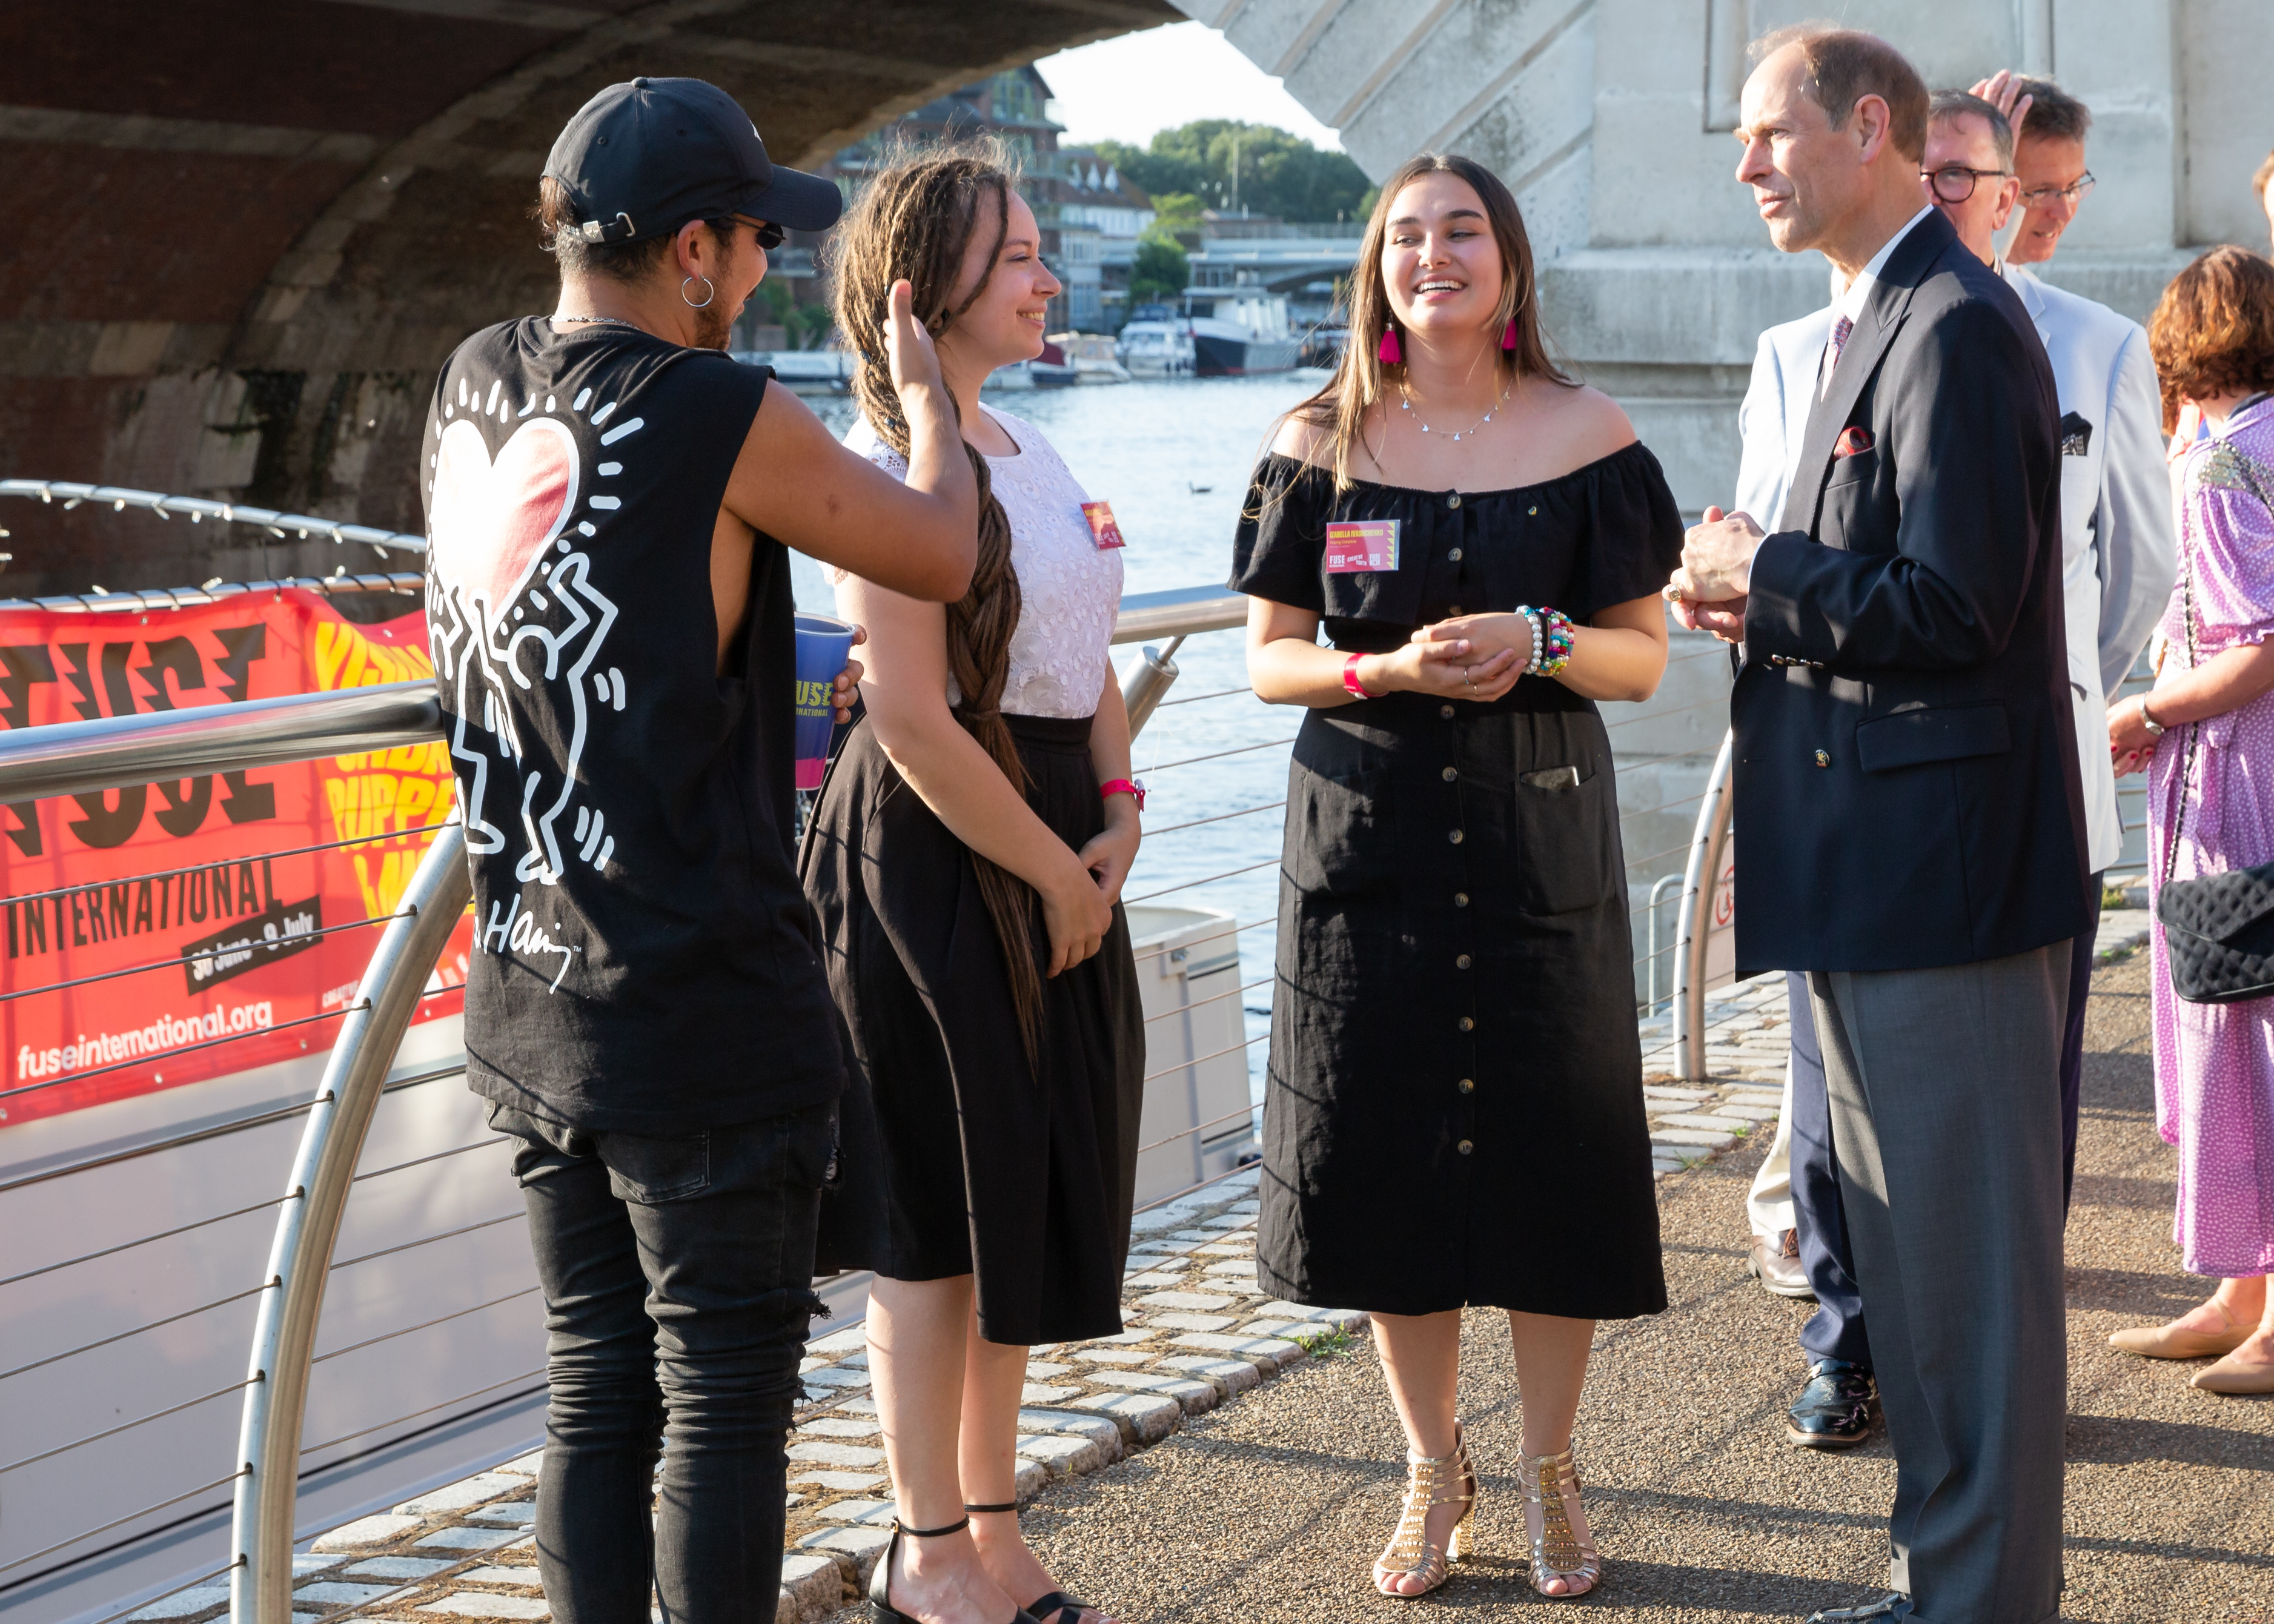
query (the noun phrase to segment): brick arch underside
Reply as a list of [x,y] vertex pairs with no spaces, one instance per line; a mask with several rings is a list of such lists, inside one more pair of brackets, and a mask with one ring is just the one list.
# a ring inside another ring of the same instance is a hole
[[[546,148],[568,114],[600,86],[640,74],[702,76],[739,97],[779,160],[807,164],[947,88],[1080,42],[1178,19],[1164,0],[147,0],[96,7],[74,0],[22,0],[0,9],[0,179],[9,248],[0,255],[0,476],[85,480],[237,500],[418,531],[415,473],[421,413],[437,367],[468,331],[551,304],[554,275],[524,216]],[[6,595],[168,585],[374,567],[368,549],[275,543],[261,532],[11,501],[0,506]]]

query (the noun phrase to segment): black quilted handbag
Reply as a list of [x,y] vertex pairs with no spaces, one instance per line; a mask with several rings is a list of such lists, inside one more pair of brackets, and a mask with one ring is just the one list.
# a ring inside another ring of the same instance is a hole
[[[2175,882],[2172,877],[2202,724],[2191,723],[2173,825],[2168,838],[2156,914],[2165,929],[2168,966],[2174,992],[2182,1001],[2220,1005],[2274,996],[2274,863]],[[2197,663],[2191,568],[2182,569],[2183,599],[2189,668]]]

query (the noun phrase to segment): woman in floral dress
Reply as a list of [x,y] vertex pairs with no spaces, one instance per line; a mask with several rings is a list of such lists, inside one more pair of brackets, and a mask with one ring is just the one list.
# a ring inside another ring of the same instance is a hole
[[[2119,775],[2144,766],[2150,774],[2150,873],[2159,891],[2168,853],[2176,880],[2274,862],[2274,265],[2237,248],[2221,247],[2197,259],[2166,290],[2149,329],[2169,424],[2185,416],[2202,428],[2174,440],[2180,510],[2180,578],[2161,629],[2164,646],[2156,688],[2111,710],[2108,726]],[[2194,1387],[2222,1395],[2274,1393],[2274,997],[2215,1005],[2181,1002],[2172,990],[2164,929],[2152,930],[2155,1068],[2160,1132],[2179,1149],[2176,1237],[2187,1271],[2221,1279],[2210,1299],[2165,1326],[2120,1330],[2110,1341],[2121,1350],[2165,1359],[2218,1358],[2193,1377]]]

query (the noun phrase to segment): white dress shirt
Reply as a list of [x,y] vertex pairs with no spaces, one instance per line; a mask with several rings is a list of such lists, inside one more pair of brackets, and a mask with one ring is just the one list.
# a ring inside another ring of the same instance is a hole
[[[1881,246],[1833,304],[1835,330],[1839,318],[1845,317],[1852,327],[1857,325],[1886,264],[1896,248],[1924,218],[1935,212],[1931,205],[1924,207]],[[1825,361],[1819,372],[1818,389],[1819,399],[1828,387],[1829,374],[1835,363],[1828,339],[1824,350]]]

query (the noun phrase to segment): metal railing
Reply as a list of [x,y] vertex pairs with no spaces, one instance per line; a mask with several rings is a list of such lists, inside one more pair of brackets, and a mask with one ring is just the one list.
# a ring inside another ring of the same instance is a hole
[[72,509],[86,502],[106,503],[120,513],[131,508],[149,511],[163,520],[184,515],[194,525],[209,519],[223,523],[240,523],[262,527],[277,538],[328,539],[336,544],[358,543],[374,547],[384,558],[395,550],[423,555],[428,549],[425,537],[309,515],[209,499],[172,495],[132,488],[63,481],[11,478],[0,480],[0,496],[27,498]]
[[[541,1393],[540,1368],[311,1446],[304,1439],[312,1370],[324,1360],[438,1324],[430,1304],[413,1315],[418,1321],[318,1356],[316,1341],[331,1274],[403,1247],[392,1244],[342,1260],[334,1256],[352,1192],[364,1182],[503,1142],[490,1135],[358,1174],[382,1097],[463,1074],[462,1059],[398,1070],[398,1051],[433,966],[470,894],[462,829],[443,822],[391,915],[345,1009],[313,1097],[184,1126],[183,1131],[0,1179],[0,1194],[251,1129],[302,1121],[284,1192],[0,1279],[1,1288],[274,1210],[267,1263],[257,1281],[188,1313],[252,1299],[257,1305],[245,1379],[188,1400],[192,1405],[242,1395],[237,1443],[226,1474],[102,1522],[23,1561],[84,1544],[107,1530],[133,1530],[222,1487],[230,1491],[229,1562],[192,1583],[228,1575],[236,1624],[290,1624],[297,1508],[311,1458],[367,1435],[393,1436],[424,1415],[473,1413],[501,1389]],[[433,687],[421,681],[0,733],[0,804],[429,742],[443,736]],[[1244,624],[1247,600],[1218,588],[1134,595],[1124,600],[1113,642],[1165,641],[1144,650],[1124,684],[1133,733],[1164,708],[1253,698],[1245,685],[1167,698],[1179,673],[1172,658],[1186,637]],[[1684,1074],[1697,1063],[1712,898],[1729,822],[1727,742],[1698,806],[1680,896],[1673,994],[1685,1041]],[[1240,846],[1261,858],[1139,892],[1129,903],[1188,892],[1278,866],[1277,800],[1268,793],[1254,805],[1200,808],[1151,831],[1156,837],[1209,825],[1241,830]],[[1239,757],[1281,763],[1293,728],[1274,726],[1263,741],[1192,751],[1151,770],[1164,772]],[[51,1356],[82,1357],[186,1317],[175,1312]],[[67,1449],[177,1413],[158,1396],[150,1414],[111,1423]],[[512,1222],[516,1211],[402,1243],[412,1247]],[[1260,1109],[1252,1105],[1143,1147],[1217,1132]],[[1201,939],[1239,938],[1276,922],[1269,909]],[[1649,965],[1656,976],[1656,909],[1673,876],[1659,876],[1651,888]],[[1168,1071],[1248,1052],[1261,1033],[1212,1053],[1186,1056]],[[1200,1002],[1244,998],[1271,979],[1235,977],[1230,989]],[[1174,1201],[1237,1169],[1228,1169],[1150,1204]],[[501,1296],[442,1316],[451,1320],[511,1299]],[[1668,854],[1652,852],[1629,867],[1630,876]],[[1645,1014],[1659,999],[1654,978],[1642,1004]]]

